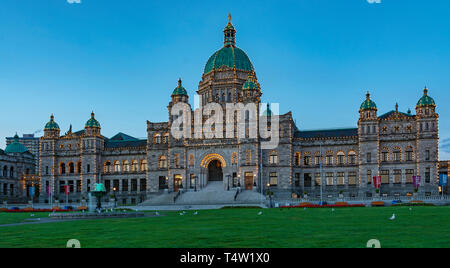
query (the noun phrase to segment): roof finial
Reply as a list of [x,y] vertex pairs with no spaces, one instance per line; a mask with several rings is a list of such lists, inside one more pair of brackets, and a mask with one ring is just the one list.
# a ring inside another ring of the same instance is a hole
[[366,99],[369,100],[370,100],[370,93],[368,90],[366,94]]
[[231,19],[232,19],[231,13],[228,13],[228,19],[229,23],[231,23]]
[[92,110],[91,117],[92,118],[96,117],[95,116],[94,110],[93,112]]
[[181,87],[182,85],[182,80],[180,77],[178,81],[178,86]]
[[428,95],[428,91],[427,86],[425,86],[424,91],[424,95]]
[[52,122],[54,120],[54,116],[52,112],[50,119],[51,119]]
[[396,112],[398,112],[398,108],[399,106],[397,102],[395,106]]

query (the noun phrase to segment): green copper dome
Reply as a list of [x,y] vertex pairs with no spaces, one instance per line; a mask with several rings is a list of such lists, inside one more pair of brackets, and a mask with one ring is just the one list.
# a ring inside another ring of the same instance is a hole
[[228,18],[228,23],[224,30],[224,47],[219,50],[212,55],[207,62],[204,69],[204,75],[214,70],[224,67],[235,68],[239,70],[248,71],[253,71],[253,66],[249,58],[243,50],[239,49],[236,45],[235,37],[236,31],[233,26],[231,22],[231,16],[229,13]]
[[230,46],[226,46],[216,52],[211,56],[206,64],[204,71],[204,75],[223,66],[231,68],[235,68],[239,70],[249,71],[253,71],[253,66],[249,58],[244,51],[236,47]]
[[14,141],[9,145],[6,147],[5,152],[6,154],[15,153],[24,153],[28,151],[28,150],[24,145],[19,142],[19,138],[17,134],[14,137]]
[[54,120],[54,118],[53,113],[50,118],[50,121],[46,124],[45,129],[46,130],[60,130],[59,126]]
[[366,95],[366,99],[361,105],[360,110],[372,109],[376,109],[377,107],[375,103],[375,102],[370,99],[370,95],[369,91]]
[[95,119],[95,115],[93,111],[91,114],[91,118],[87,121],[85,127],[90,127],[99,128],[101,127],[99,122]]
[[182,86],[182,82],[181,77],[178,81],[178,85],[174,90],[172,94],[174,96],[180,95],[184,95],[186,96],[188,95],[186,89]]
[[434,99],[429,96],[428,95],[428,90],[426,87],[424,90],[424,94],[420,99],[417,104],[417,107],[428,106],[435,106],[435,102]]
[[253,90],[258,89],[258,86],[253,76],[251,75],[249,75],[248,79],[244,84],[242,88],[244,90]]

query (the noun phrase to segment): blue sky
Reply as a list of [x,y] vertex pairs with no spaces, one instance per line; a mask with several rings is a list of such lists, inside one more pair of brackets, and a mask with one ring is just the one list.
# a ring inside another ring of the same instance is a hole
[[146,121],[167,121],[166,107],[179,76],[191,96],[195,93],[208,57],[221,47],[228,12],[232,13],[232,21],[237,30],[237,45],[248,54],[255,68],[263,93],[263,101],[279,102],[282,113],[292,111],[299,129],[317,129],[356,126],[359,106],[364,99],[366,91],[370,90],[381,114],[393,110],[397,101],[402,111],[415,107],[425,85],[430,89],[429,93],[436,101],[440,115],[441,159],[450,159],[450,108],[447,104],[450,98],[450,0],[384,0],[379,4],[369,4],[367,0],[312,0],[278,1],[253,0],[201,1],[81,0],[81,4],[70,4],[65,0],[2,0],[0,4],[0,89],[1,93],[0,118],[0,148],[4,148],[4,137],[37,131],[43,128],[52,112],[64,133],[72,123],[74,130],[82,129],[93,109],[102,126],[102,133],[109,138],[120,131],[137,137],[146,137]]

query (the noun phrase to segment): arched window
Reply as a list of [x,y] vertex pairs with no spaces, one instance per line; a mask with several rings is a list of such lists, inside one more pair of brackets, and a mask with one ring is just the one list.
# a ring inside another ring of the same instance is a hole
[[393,151],[393,161],[401,161],[401,149],[399,147],[395,147]]
[[8,168],[9,167],[5,166],[3,168],[3,177],[6,177],[4,178],[8,177]]
[[138,162],[137,160],[133,160],[131,164],[131,171],[133,172],[137,172],[139,171],[139,167]]
[[194,167],[195,165],[195,159],[193,154],[192,153],[189,157],[189,167]]
[[309,166],[312,165],[312,159],[311,154],[310,152],[306,152],[304,156],[304,164],[305,166]]
[[10,177],[13,178],[14,178],[14,167],[10,167]]
[[269,164],[273,164],[272,165],[278,164],[278,155],[276,151],[271,151],[269,155]]
[[413,149],[412,147],[408,147],[405,152],[405,160],[408,161],[413,161]]
[[337,164],[340,165],[344,165],[345,163],[345,153],[341,151],[337,153]]
[[82,170],[81,172],[82,168],[81,162],[77,162],[77,173],[80,174],[82,173]]
[[325,158],[326,164],[327,165],[333,165],[334,156],[333,152],[327,152],[326,155],[326,160]]
[[166,144],[168,143],[169,137],[169,133],[165,133],[163,137],[163,143]]
[[352,151],[351,150],[348,154],[348,164],[353,165],[357,164],[356,163],[356,152]]
[[167,168],[167,160],[166,156],[160,156],[158,162],[158,166],[160,169],[164,169]]
[[301,156],[300,152],[296,152],[295,154],[294,161],[295,166],[300,166],[301,158]]
[[106,173],[110,173],[111,171],[111,166],[112,168],[111,163],[110,161],[106,161],[104,165],[104,172]]
[[69,174],[74,174],[75,172],[75,167],[73,162],[69,162],[68,167],[69,165]]
[[65,163],[60,163],[60,174],[66,174],[66,168]]
[[148,169],[147,160],[145,159],[141,161],[141,171],[147,171]]
[[159,134],[155,134],[154,137],[154,143],[156,144],[160,144],[161,142],[161,135]]
[[119,161],[115,161],[114,164],[114,171],[117,172],[121,172],[121,168],[120,163]]
[[128,160],[125,160],[123,163],[123,171],[125,172],[129,172],[130,170],[130,165]]

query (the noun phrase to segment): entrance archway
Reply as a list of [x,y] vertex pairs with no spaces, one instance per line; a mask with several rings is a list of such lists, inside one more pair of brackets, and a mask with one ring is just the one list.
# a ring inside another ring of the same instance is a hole
[[210,162],[208,166],[208,180],[211,181],[223,181],[223,177],[222,164],[221,162],[217,160],[214,160]]

